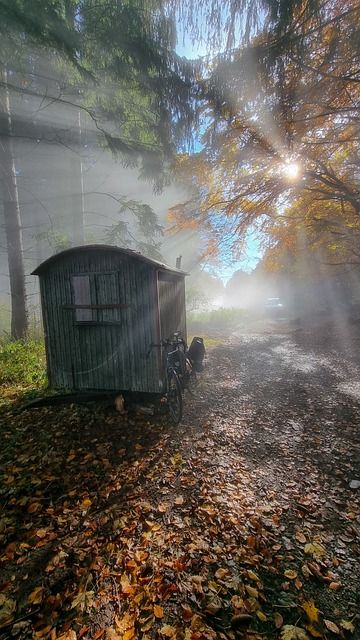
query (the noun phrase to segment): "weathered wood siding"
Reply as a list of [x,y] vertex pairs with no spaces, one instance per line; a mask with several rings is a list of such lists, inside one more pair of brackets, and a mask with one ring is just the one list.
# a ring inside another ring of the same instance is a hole
[[[174,278],[170,288],[165,286],[160,274],[158,295],[156,267],[125,253],[81,248],[80,252],[73,251],[50,263],[42,272],[39,268],[47,346],[49,376],[52,387],[73,389],[120,390],[158,392],[160,387],[159,358],[153,353],[150,358],[146,359],[150,343],[159,339],[159,327],[164,337],[180,327],[185,331],[184,277]],[[170,300],[174,293],[176,299]],[[161,302],[159,317],[159,298]],[[182,326],[178,327],[180,318]]]
[[170,338],[174,332],[179,330],[182,332],[182,336],[186,341],[186,323],[185,300],[185,284],[184,279],[174,274],[161,271],[158,275],[159,301],[160,319],[160,327],[161,339]]

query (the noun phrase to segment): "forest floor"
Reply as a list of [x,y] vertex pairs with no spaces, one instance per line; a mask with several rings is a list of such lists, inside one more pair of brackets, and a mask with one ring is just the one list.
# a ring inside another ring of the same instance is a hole
[[144,405],[128,406],[123,416],[105,402],[41,408],[1,415],[0,488],[0,639],[99,640],[165,639],[182,640],[305,640],[313,638],[360,638],[359,526],[360,522],[360,326],[327,322],[294,326],[286,320],[261,320],[216,337],[216,345],[209,349],[197,399],[187,398],[181,426],[170,426],[160,414],[147,415]]

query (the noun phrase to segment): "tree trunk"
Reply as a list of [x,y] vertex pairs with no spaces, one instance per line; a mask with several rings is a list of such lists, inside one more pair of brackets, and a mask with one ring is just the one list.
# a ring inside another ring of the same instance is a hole
[[75,150],[72,154],[70,163],[71,171],[71,200],[72,222],[72,242],[73,246],[84,245],[84,189],[83,180],[82,145],[81,112],[79,108],[78,110],[76,121],[76,146]]
[[8,260],[11,300],[11,337],[17,339],[23,337],[28,329],[28,320],[26,304],[25,272],[23,258],[22,233],[17,181],[13,147],[11,113],[9,91],[7,85],[7,71],[3,69],[1,73],[2,89],[1,97],[2,111],[2,121],[0,141],[0,180],[3,203]]

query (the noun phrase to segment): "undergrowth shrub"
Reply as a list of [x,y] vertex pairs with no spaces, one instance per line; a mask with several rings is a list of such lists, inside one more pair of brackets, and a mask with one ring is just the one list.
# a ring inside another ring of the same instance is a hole
[[7,337],[0,337],[0,385],[32,385],[41,386],[45,384],[46,378],[46,362],[44,342],[42,338],[38,337],[31,337],[19,340],[12,340]]
[[227,308],[222,308],[196,313],[189,313],[187,317],[187,321],[189,329],[199,330],[216,329],[228,329],[236,327],[240,323],[244,321],[247,317],[248,313],[246,309],[232,307]]

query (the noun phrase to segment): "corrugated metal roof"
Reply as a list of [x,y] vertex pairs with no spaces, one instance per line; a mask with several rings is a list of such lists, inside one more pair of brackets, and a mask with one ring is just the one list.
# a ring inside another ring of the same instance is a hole
[[162,270],[185,276],[189,274],[181,270],[156,260],[147,257],[133,250],[121,247],[98,244],[93,245],[84,245],[67,249],[55,254],[51,256],[43,262],[33,271],[31,275],[38,275],[46,270],[49,266],[62,259],[62,257],[90,250],[116,252],[127,255],[156,267]]

